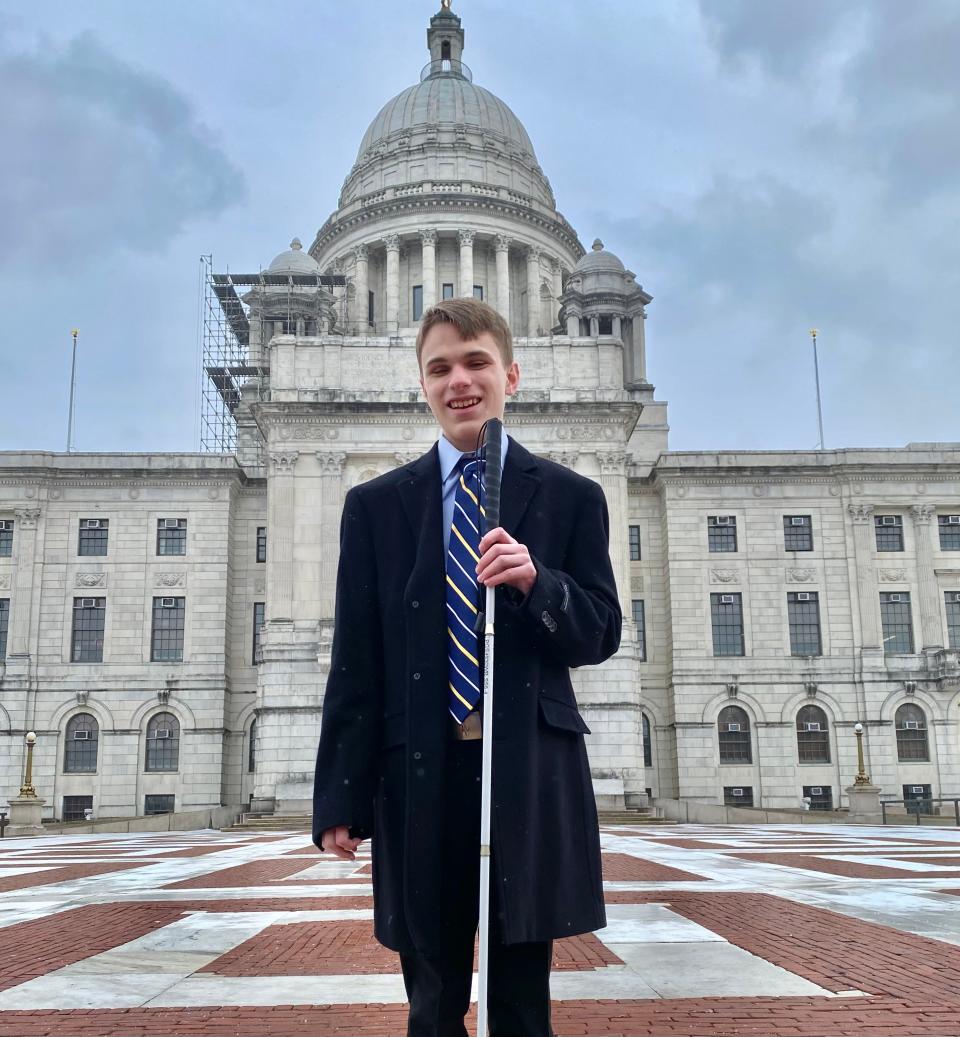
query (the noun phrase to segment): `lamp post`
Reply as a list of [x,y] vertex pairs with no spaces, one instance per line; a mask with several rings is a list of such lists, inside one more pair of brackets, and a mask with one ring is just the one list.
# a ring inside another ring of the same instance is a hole
[[854,784],[858,786],[869,786],[871,782],[869,777],[865,771],[863,748],[862,740],[863,736],[863,724],[858,722],[854,728],[857,740],[858,771],[855,780]]
[[34,746],[37,740],[37,736],[35,732],[31,731],[26,734],[25,739],[27,747],[27,752],[25,776],[25,780],[20,789],[20,797],[36,797],[36,791],[32,783],[32,762]]

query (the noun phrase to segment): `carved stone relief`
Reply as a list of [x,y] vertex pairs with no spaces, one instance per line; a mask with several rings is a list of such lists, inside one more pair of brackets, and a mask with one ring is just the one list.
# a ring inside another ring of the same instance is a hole
[[812,568],[788,568],[786,571],[786,578],[787,582],[802,583],[813,582],[816,577],[816,570]]
[[852,503],[848,505],[848,512],[854,523],[859,525],[871,523],[873,512],[873,506],[868,504],[856,504]]
[[723,569],[715,568],[710,570],[710,582],[716,584],[724,584],[739,583],[739,572],[734,569]]
[[106,573],[84,572],[78,572],[75,576],[75,587],[80,588],[89,588],[106,587]]
[[315,455],[323,475],[338,475],[342,474],[343,468],[347,455],[343,452],[327,452],[317,451]]
[[906,578],[906,569],[881,569],[879,572],[879,579],[883,582],[903,582]]
[[167,572],[165,573],[157,573],[155,576],[155,586],[159,588],[168,588],[185,587],[186,575],[184,572]]

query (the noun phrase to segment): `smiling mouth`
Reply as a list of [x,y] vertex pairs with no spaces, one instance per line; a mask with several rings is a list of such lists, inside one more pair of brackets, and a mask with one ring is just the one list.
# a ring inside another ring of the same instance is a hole
[[478,404],[480,401],[480,397],[471,397],[471,398],[460,400],[455,400],[448,403],[448,407],[455,410],[460,410],[468,408]]

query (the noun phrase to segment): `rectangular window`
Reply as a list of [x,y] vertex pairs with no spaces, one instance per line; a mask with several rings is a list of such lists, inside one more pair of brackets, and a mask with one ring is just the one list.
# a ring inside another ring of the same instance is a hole
[[175,804],[175,795],[171,794],[154,794],[145,796],[144,815],[150,815],[168,813],[174,812]]
[[[960,551],[960,514],[938,516],[938,523],[940,547],[944,551]],[[0,554],[4,553],[0,545]]]
[[423,285],[414,285],[412,288],[412,317],[413,321],[417,321],[421,320],[423,313]]
[[266,561],[267,543],[267,532],[266,527],[258,527],[256,535],[256,563],[262,563]]
[[933,810],[932,795],[932,786],[928,784],[909,784],[902,786],[903,796],[908,813],[919,814],[931,814]]
[[792,656],[820,656],[822,652],[818,592],[788,592],[788,616],[791,651]]
[[753,798],[753,788],[749,786],[731,786],[729,787],[724,787],[724,806],[752,807],[754,805]]
[[84,811],[87,809],[93,809],[93,795],[75,795],[73,796],[64,796],[62,808],[62,821],[65,822],[86,820]]
[[186,545],[187,520],[183,518],[158,518],[157,542],[156,555],[186,555]]
[[708,516],[708,542],[709,552],[737,552],[737,533],[735,516]]
[[792,515],[783,517],[784,535],[784,546],[786,551],[813,551],[812,519],[809,515]]
[[742,607],[742,597],[740,593],[730,594],[711,593],[710,597],[712,626],[713,652],[714,656],[741,656],[745,655]]
[[948,647],[952,649],[960,649],[960,592],[946,592],[945,597],[945,604],[947,621],[948,641]]
[[454,298],[454,285],[451,283],[442,283],[442,299],[450,299]]
[[483,301],[484,295],[484,291],[483,286],[479,285],[473,285],[473,297],[479,301]]
[[914,648],[910,596],[906,591],[897,593],[880,593],[880,601],[884,652],[898,654],[913,654]]
[[640,527],[637,525],[629,525],[629,556],[631,561],[637,561],[641,560],[641,548]]
[[14,520],[10,519],[0,520],[0,557],[12,557],[12,551],[14,528]]
[[261,660],[261,633],[265,618],[265,602],[255,602],[253,613],[253,651],[252,660],[253,664],[258,664]]
[[634,599],[632,602],[632,612],[633,620],[636,626],[639,657],[641,661],[646,661],[647,657],[646,644],[645,615],[645,608],[644,601],[640,599]]
[[78,546],[78,556],[106,556],[108,540],[108,519],[80,519]]
[[153,597],[153,606],[151,648],[151,661],[183,661],[185,616],[185,597]]
[[803,798],[809,801],[811,810],[816,810],[831,811],[833,808],[832,793],[832,788],[828,786],[803,786]]
[[105,598],[78,598],[74,598],[73,613],[71,662],[102,662],[103,658],[105,619]]
[[367,315],[368,325],[372,326],[375,322],[375,297],[374,293],[371,289],[368,293],[368,313]]
[[4,659],[6,655],[7,640],[8,636],[9,616],[10,599],[0,599],[0,660]]
[[903,552],[904,546],[902,517],[897,515],[878,515],[874,518],[876,542],[876,551],[881,552]]

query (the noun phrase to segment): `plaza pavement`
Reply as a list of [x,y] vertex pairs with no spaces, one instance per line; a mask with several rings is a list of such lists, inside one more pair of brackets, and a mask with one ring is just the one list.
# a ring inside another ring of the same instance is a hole
[[[559,1037],[580,1034],[680,1037],[888,1037],[960,1037],[960,832],[955,828],[873,828],[846,826],[682,826],[602,829],[608,927],[596,934],[556,942],[552,986],[554,1027]],[[369,853],[352,863],[325,859],[300,832],[262,834],[205,832],[60,836],[0,840],[0,1037],[331,1037],[335,1035],[402,1035],[405,1031],[404,989],[396,957],[373,941]]]

